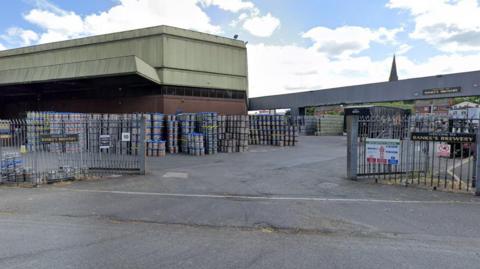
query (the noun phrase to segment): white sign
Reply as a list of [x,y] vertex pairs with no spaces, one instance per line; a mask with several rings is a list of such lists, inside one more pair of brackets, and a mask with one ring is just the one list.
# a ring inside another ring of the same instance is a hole
[[449,144],[445,143],[439,143],[441,144],[437,144],[436,147],[437,156],[440,157],[450,157],[451,146]]
[[131,134],[129,133],[122,133],[122,142],[130,142],[131,140]]
[[366,143],[366,159],[367,163],[372,164],[381,164],[400,165],[400,139],[375,139],[367,138]]

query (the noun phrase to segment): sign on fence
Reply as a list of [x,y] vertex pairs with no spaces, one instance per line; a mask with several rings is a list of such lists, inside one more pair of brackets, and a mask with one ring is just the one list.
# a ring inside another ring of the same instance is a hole
[[121,136],[122,140],[122,142],[130,142],[131,140],[131,133],[129,133],[123,132]]
[[382,164],[399,165],[400,161],[400,139],[380,139],[366,138],[366,155],[367,163],[372,164]]
[[421,132],[412,132],[411,136],[411,140],[414,141],[419,141],[442,142],[446,142],[467,143],[471,143],[475,142],[476,138],[476,134],[462,133],[441,133]]
[[441,143],[436,145],[436,152],[438,157],[450,157],[451,146],[449,144],[445,143]]
[[62,143],[73,142],[71,143],[79,142],[79,135],[77,134],[47,134],[43,135],[40,135],[40,142],[43,143],[47,144],[54,143]]
[[110,135],[100,135],[99,140],[100,149],[110,149],[111,142],[111,138]]

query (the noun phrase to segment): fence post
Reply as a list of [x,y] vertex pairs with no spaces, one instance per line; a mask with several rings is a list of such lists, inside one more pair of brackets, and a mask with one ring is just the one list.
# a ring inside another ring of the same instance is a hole
[[143,115],[140,118],[140,130],[139,145],[138,154],[139,160],[139,164],[140,174],[145,175],[146,171],[146,159],[145,140],[145,136],[146,138],[145,131],[145,119]]
[[474,172],[475,178],[475,194],[476,196],[480,196],[480,185],[478,180],[479,176],[478,176],[480,169],[480,159],[478,155],[480,151],[480,126],[478,129],[477,127],[476,140],[476,148],[474,158],[475,156],[475,168]]
[[357,175],[358,141],[358,136],[359,116],[355,115],[351,115],[347,117],[347,178],[351,180],[357,180]]
[[2,143],[3,145],[3,140],[0,139],[0,183],[3,183],[2,174],[3,171],[2,170],[4,169],[3,152],[2,147],[3,147]]

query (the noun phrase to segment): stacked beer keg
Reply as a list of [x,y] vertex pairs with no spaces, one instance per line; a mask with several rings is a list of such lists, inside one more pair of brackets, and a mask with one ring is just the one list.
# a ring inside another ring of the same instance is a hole
[[176,117],[178,121],[179,124],[180,150],[182,153],[189,154],[188,145],[188,135],[194,132],[195,130],[195,125],[196,115],[192,113],[181,113],[183,114],[178,114]]
[[219,151],[228,153],[235,152],[244,152],[248,150],[249,138],[249,121],[247,115],[236,115],[234,116],[226,116],[225,125],[225,132],[223,135],[221,140],[219,140]]
[[205,154],[212,155],[217,153],[218,149],[218,141],[217,124],[218,114],[215,112],[203,112],[201,113],[197,113],[196,117],[197,125],[197,129],[199,133],[203,134],[204,140]]
[[204,135],[201,133],[197,133],[193,132],[195,133],[189,133],[187,136],[188,154],[194,156],[201,156],[205,155],[204,139]]
[[179,127],[178,122],[175,115],[165,115],[165,121],[166,131],[165,138],[167,145],[167,152],[173,154],[174,154],[179,152],[178,143],[178,129]]

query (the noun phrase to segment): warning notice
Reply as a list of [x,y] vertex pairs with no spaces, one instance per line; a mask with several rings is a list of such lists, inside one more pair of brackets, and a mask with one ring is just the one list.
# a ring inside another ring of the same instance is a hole
[[451,147],[449,144],[445,143],[441,143],[436,145],[436,152],[438,157],[450,157]]
[[379,164],[400,165],[400,139],[373,139],[367,138],[366,143],[366,159],[367,163],[372,164]]

